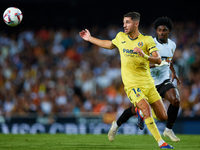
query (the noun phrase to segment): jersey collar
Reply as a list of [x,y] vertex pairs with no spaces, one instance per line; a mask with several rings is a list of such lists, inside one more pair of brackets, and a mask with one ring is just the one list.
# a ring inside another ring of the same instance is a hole
[[134,39],[133,39],[129,37],[131,36],[127,35],[130,40],[133,41],[137,39],[138,39],[138,38],[141,34],[141,33],[138,35],[139,36]]
[[157,42],[163,45],[168,45],[168,40],[167,38],[167,43],[161,43],[158,39],[158,37],[156,37]]

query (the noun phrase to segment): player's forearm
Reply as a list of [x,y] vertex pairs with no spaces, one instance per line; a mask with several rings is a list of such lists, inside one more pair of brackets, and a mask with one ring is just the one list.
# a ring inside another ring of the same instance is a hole
[[[155,57],[153,56],[149,56],[148,59],[151,63],[157,64],[161,64],[162,61],[160,56]],[[152,66],[153,68],[153,65]],[[155,65],[154,66],[155,68]]]
[[144,58],[145,58],[151,62],[152,63],[160,65],[162,61],[160,56],[158,52],[156,51],[155,51],[151,53],[151,56],[149,56],[145,54],[144,53]]
[[170,69],[172,73],[176,74],[175,70],[173,66],[173,64],[174,63],[170,62]]
[[150,62],[149,64],[150,68],[152,68],[156,67],[155,64]]
[[107,49],[111,49],[115,48],[113,44],[112,45],[112,41],[108,40],[104,40],[98,39],[94,37],[91,36],[89,39],[89,43],[90,42],[96,45]]
[[157,51],[152,52],[151,55],[153,56],[150,56],[146,54],[142,51],[143,50],[137,47],[135,47],[134,50],[134,52],[138,53],[141,57],[143,57],[149,61],[155,64],[161,64],[162,61],[160,56],[157,52]]

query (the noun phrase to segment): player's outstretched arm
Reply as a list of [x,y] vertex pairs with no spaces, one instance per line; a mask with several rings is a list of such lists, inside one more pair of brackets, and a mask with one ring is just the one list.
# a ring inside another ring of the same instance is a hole
[[88,41],[98,46],[108,49],[113,49],[117,47],[111,42],[113,41],[107,40],[101,40],[91,36],[90,32],[88,31],[90,30],[84,29],[86,30],[81,30],[83,31],[79,32],[79,35],[86,41]]
[[135,47],[134,50],[134,52],[137,52],[140,56],[145,58],[151,62],[157,64],[159,64],[160,65],[162,61],[160,56],[158,52],[156,51],[155,51],[151,53],[152,55],[153,56],[149,56],[145,54],[142,50],[143,49],[141,49],[137,47]]

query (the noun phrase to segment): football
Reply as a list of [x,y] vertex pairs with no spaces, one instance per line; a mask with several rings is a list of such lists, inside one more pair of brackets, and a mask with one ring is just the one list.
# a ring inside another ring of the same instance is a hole
[[3,18],[5,23],[10,26],[16,26],[20,24],[22,20],[23,16],[21,10],[15,7],[10,7],[6,9],[3,14]]

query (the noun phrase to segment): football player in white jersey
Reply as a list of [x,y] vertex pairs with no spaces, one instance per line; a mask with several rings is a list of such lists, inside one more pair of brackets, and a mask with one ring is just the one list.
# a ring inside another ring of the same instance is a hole
[[[160,50],[159,53],[162,59],[162,63],[160,65],[150,64],[151,72],[151,74],[154,80],[157,90],[161,96],[163,98],[164,98],[170,102],[167,113],[168,114],[168,118],[165,130],[164,129],[163,135],[169,137],[172,141],[177,142],[181,140],[174,134],[172,128],[176,120],[179,108],[180,100],[178,91],[175,87],[172,82],[176,79],[178,84],[180,84],[180,81],[178,77],[175,72],[172,61],[171,61],[176,48],[176,44],[171,40],[169,38],[169,33],[171,32],[173,25],[172,20],[166,17],[162,17],[157,19],[154,23],[154,27],[156,31],[157,35],[157,36],[154,40],[156,44],[156,47]],[[138,114],[138,119],[139,121],[137,125],[138,125],[140,129],[143,129],[144,125],[142,116],[141,112],[138,112],[136,108],[136,111],[133,105],[123,112],[121,116],[119,117],[117,121],[113,121],[113,122],[108,135],[109,140],[112,141],[114,140],[116,133],[119,127],[131,117],[134,115]],[[172,74],[171,73],[172,83],[170,80],[169,68],[171,70]]]
[[[176,79],[178,84],[180,84],[180,81],[178,77],[175,72],[172,61],[171,61],[176,48],[176,44],[171,40],[168,38],[173,26],[171,19],[170,19],[166,17],[162,17],[157,19],[154,23],[154,27],[156,30],[157,36],[154,40],[156,44],[156,47],[160,50],[159,53],[161,57],[163,62],[165,62],[165,61],[170,63],[168,67],[168,65],[156,66],[154,64],[150,64],[151,72],[151,74],[154,80],[157,90],[160,94],[162,98],[164,98],[170,102],[170,104],[167,111],[168,117],[167,124],[165,129],[163,133],[163,135],[168,137],[173,141],[177,142],[181,140],[175,136],[173,130],[172,132],[172,128],[176,120],[179,108],[180,100],[178,91],[175,87],[172,82]],[[171,73],[172,81],[171,83],[170,79],[169,68],[171,70],[172,74]]]

